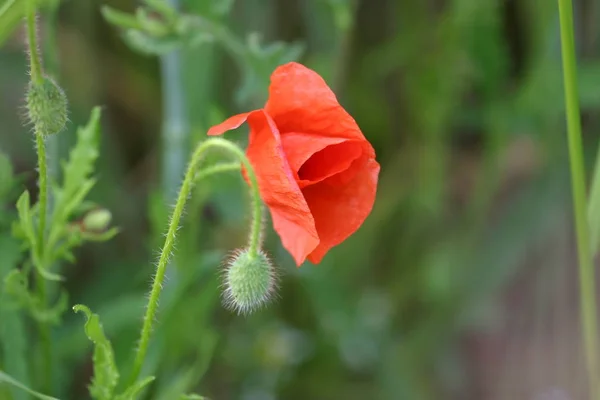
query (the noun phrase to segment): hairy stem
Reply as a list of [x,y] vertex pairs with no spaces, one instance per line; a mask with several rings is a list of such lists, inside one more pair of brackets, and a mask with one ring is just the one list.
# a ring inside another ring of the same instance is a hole
[[[58,23],[58,16],[59,2],[55,2],[47,6],[47,11],[43,14],[46,20],[45,29],[43,37],[43,52],[45,64],[45,72],[57,82],[59,82],[59,54],[57,33]],[[60,142],[61,135],[50,135],[47,139],[48,167],[48,175],[50,182],[54,182],[58,181],[60,162],[59,164]],[[54,201],[51,191],[48,195],[48,209],[52,210]]]
[[31,78],[34,83],[41,83],[43,79],[42,67],[40,59],[37,35],[36,6],[35,0],[27,0],[26,9],[26,19],[28,43],[28,50],[30,62],[30,70]]
[[[45,144],[45,139],[41,132],[35,132],[37,149],[39,176],[38,182],[39,184],[39,192],[38,209],[39,213],[38,226],[38,248],[31,250],[38,252],[39,259],[43,259],[47,208],[48,204],[47,197],[47,164]],[[39,321],[39,333],[42,346],[42,357],[43,361],[42,378],[44,391],[49,388],[52,368],[50,327],[47,322]],[[39,275],[36,280],[38,295],[43,308],[46,309],[47,297],[47,291],[45,278]]]
[[177,198],[176,204],[171,216],[164,244],[159,259],[153,281],[136,354],[134,361],[132,373],[129,384],[135,383],[142,369],[148,348],[159,300],[163,285],[167,264],[173,250],[177,232],[186,203],[192,191],[197,175],[197,171],[205,153],[211,149],[219,149],[227,151],[240,160],[247,172],[250,181],[252,200],[252,206],[253,216],[250,243],[251,253],[257,254],[260,241],[260,232],[262,220],[262,207],[259,192],[257,179],[252,166],[242,150],[232,142],[219,138],[211,138],[199,144],[193,153]]
[[558,0],[560,23],[567,125],[573,199],[576,231],[579,269],[581,320],[588,377],[589,392],[590,398],[596,400],[600,399],[600,382],[597,341],[598,336],[596,302],[595,276],[590,244],[589,229],[586,217],[586,186],[577,84],[576,58],[575,54],[573,20],[573,8],[571,0]]

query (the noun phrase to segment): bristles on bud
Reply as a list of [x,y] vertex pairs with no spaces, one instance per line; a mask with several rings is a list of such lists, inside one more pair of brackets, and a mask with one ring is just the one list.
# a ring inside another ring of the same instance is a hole
[[68,101],[64,92],[51,78],[44,76],[40,82],[30,81],[26,95],[27,109],[27,114],[29,121],[35,127],[37,134],[48,135],[54,134],[63,130],[68,120]]
[[242,314],[247,314],[263,306],[274,296],[277,286],[277,274],[274,267],[266,255],[261,250],[256,256],[252,256],[247,249],[235,253],[227,263],[224,272],[224,291],[223,296],[225,308],[226,307]]

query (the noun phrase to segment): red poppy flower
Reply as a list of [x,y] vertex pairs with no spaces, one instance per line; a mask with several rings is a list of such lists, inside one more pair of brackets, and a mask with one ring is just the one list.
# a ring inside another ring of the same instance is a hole
[[374,149],[364,137],[355,121],[342,107],[323,79],[315,72],[297,63],[289,63],[277,68],[272,74],[268,100],[264,108],[232,117],[210,129],[207,135],[219,135],[248,121],[250,129],[247,155],[256,172],[262,199],[270,210],[275,231],[279,234],[283,245],[292,255],[298,266],[307,258],[314,263],[319,263],[328,251],[345,240],[361,226],[373,207],[380,167],[375,158]]

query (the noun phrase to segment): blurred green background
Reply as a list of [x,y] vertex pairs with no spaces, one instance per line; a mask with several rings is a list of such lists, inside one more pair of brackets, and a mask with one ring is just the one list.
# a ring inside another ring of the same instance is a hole
[[[356,234],[329,253],[320,265],[296,268],[271,228],[267,229],[265,246],[282,272],[277,302],[247,317],[237,316],[220,306],[220,263],[228,252],[244,244],[249,218],[244,183],[236,173],[203,182],[190,202],[163,298],[145,372],[159,376],[147,398],[170,400],[183,391],[195,391],[214,400],[503,399],[561,400],[583,398],[585,384],[579,327],[557,13],[555,0],[182,0],[182,11],[202,16],[235,38],[238,48],[218,39],[183,48],[180,54],[181,87],[171,85],[166,59],[133,51],[99,13],[103,4],[131,13],[138,4],[130,0],[69,0],[61,2],[55,21],[42,15],[42,33],[56,33],[56,52],[50,51],[45,59],[69,97],[72,123],[52,144],[54,154],[64,158],[73,142],[75,128],[87,121],[92,105],[103,106],[102,147],[93,199],[110,210],[122,232],[108,243],[83,247],[75,264],[61,266],[72,303],[85,303],[99,314],[121,365],[129,365],[141,322],[147,291],[173,197],[189,152],[210,126],[228,116],[263,104],[269,75],[276,65],[295,58],[323,75],[374,146],[382,168],[377,200],[372,214]],[[22,124],[24,90],[28,79],[23,33],[21,28],[6,37],[0,49],[0,151],[8,154],[25,187],[35,192],[35,154],[31,135]],[[596,0],[575,1],[585,148],[589,167],[595,157],[600,104],[600,2]],[[82,317],[66,312],[63,325],[53,332],[56,396],[66,400],[87,398],[86,386],[91,375],[91,347],[82,330]],[[227,136],[243,145],[246,134],[236,131]],[[257,33],[266,47],[256,46]]]

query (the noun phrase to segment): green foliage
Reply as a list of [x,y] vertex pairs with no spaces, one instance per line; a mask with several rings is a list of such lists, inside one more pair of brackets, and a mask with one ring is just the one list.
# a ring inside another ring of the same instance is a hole
[[[22,21],[25,14],[25,7],[27,0],[2,0],[0,3],[0,48],[4,43],[14,32]],[[56,5],[61,0],[35,0],[40,7],[51,7]]]
[[12,189],[14,184],[13,171],[11,163],[9,158],[4,154],[0,152],[0,202],[7,198]]
[[86,318],[85,329],[86,336],[94,343],[94,352],[93,357],[94,373],[91,385],[89,387],[90,394],[94,400],[112,400],[114,391],[118,383],[119,375],[115,361],[112,346],[110,342],[105,336],[101,323],[97,314],[92,314],[87,306],[77,305],[72,308],[76,312],[83,312]]
[[60,400],[53,397],[47,396],[31,389],[25,385],[0,370],[0,383],[5,383],[9,384],[26,392],[33,396],[37,399],[44,400]]
[[112,346],[110,342],[106,337],[98,315],[91,312],[88,307],[81,305],[77,305],[72,308],[76,312],[84,312],[86,319],[84,330],[89,340],[93,342],[94,346],[93,358],[94,374],[89,389],[91,397],[96,400],[134,400],[138,399],[144,389],[156,379],[153,377],[148,377],[136,382],[126,389],[121,394],[115,395],[115,390],[119,381],[119,372],[116,364]]
[[50,272],[48,268],[59,260],[75,261],[71,250],[87,241],[103,241],[108,240],[118,233],[118,228],[113,228],[103,232],[87,231],[80,229],[78,225],[71,223],[71,218],[83,209],[90,206],[85,203],[86,197],[97,181],[92,177],[94,165],[98,156],[98,142],[100,118],[100,108],[94,108],[89,123],[85,127],[78,129],[76,145],[71,151],[68,161],[62,165],[64,178],[62,186],[53,185],[55,204],[50,217],[47,242],[41,248],[37,242],[35,217],[38,212],[37,205],[31,206],[29,194],[26,190],[17,201],[18,221],[13,224],[13,235],[23,241],[24,249],[31,252],[32,262],[36,269],[45,279],[57,281],[63,279],[60,275]]
[[63,290],[56,304],[50,308],[44,308],[40,298],[36,296],[29,291],[28,277],[26,272],[14,269],[4,277],[4,291],[8,296],[6,306],[12,305],[29,311],[32,317],[39,322],[47,322],[56,325],[60,323],[60,318],[63,313],[68,307],[68,294]]
[[[262,103],[266,99],[269,77],[274,68],[284,63],[297,60],[303,54],[304,46],[299,43],[288,44],[281,42],[276,42],[265,45],[261,43],[260,35],[254,33],[248,35],[246,40],[239,39],[228,27],[215,18],[229,12],[233,1],[210,1],[205,15],[194,15],[178,13],[162,0],[145,1],[147,8],[139,7],[134,16],[106,6],[102,8],[103,15],[108,22],[123,30],[123,39],[133,49],[141,53],[151,55],[161,55],[183,47],[192,47],[214,42],[224,48],[235,61],[243,76],[243,83],[237,93],[237,101],[242,104],[250,102]],[[159,17],[150,17],[151,13]]]
[[156,379],[152,376],[143,379],[135,383],[127,389],[121,394],[115,397],[114,400],[136,400],[140,396],[142,391],[151,383]]
[[[28,385],[30,380],[27,362],[27,349],[26,330],[23,316],[19,311],[11,307],[11,296],[7,291],[6,287],[2,283],[7,279],[7,275],[13,272],[21,255],[18,243],[10,237],[4,229],[0,229],[0,345],[0,363],[7,373],[25,385]],[[12,396],[15,400],[26,400],[26,393],[13,387]],[[0,398],[2,398],[3,392],[0,387]]]
[[[0,302],[0,368],[23,384],[62,399],[80,398],[90,347],[77,319],[67,313],[52,331],[54,388],[47,390],[39,382],[40,349],[34,323],[56,306],[43,306],[33,288],[38,280],[36,262],[58,261],[41,269],[47,277],[64,276],[62,283],[49,282],[48,299],[58,299],[63,286],[75,303],[90,304],[102,317],[102,327],[111,343],[120,373],[130,370],[156,248],[163,242],[172,197],[157,185],[163,175],[175,188],[180,181],[161,166],[164,158],[185,165],[188,150],[205,135],[207,128],[233,114],[264,104],[270,72],[281,62],[298,59],[321,74],[373,144],[382,167],[376,205],[364,226],[315,268],[307,264],[296,271],[273,231],[265,230],[265,249],[284,272],[279,301],[255,314],[241,319],[220,307],[219,264],[226,252],[244,242],[248,219],[238,172],[201,177],[237,167],[227,164],[202,171],[177,237],[176,252],[169,267],[144,370],[155,377],[112,392],[113,399],[167,400],[203,397],[181,393],[202,393],[211,398],[356,399],[409,399],[480,398],[484,392],[494,398],[537,398],[545,384],[563,387],[571,398],[580,398],[580,363],[560,356],[579,353],[579,341],[571,343],[568,330],[576,326],[570,220],[556,5],[552,2],[448,0],[439,7],[420,1],[311,0],[290,2],[266,0],[180,0],[181,12],[163,1],[105,0],[102,14],[136,53],[163,57],[179,49],[182,72],[179,102],[173,102],[173,85],[164,79],[164,65],[129,52],[97,21],[99,4],[88,1],[63,1],[60,16],[60,83],[69,93],[73,121],[87,120],[90,104],[106,106],[106,134],[87,138],[90,152],[54,175],[48,223],[56,244],[40,253],[35,251],[38,214],[30,138],[20,126],[15,106],[27,81],[18,40],[6,42],[22,19],[25,0],[0,0],[0,46],[0,84],[2,96],[16,101],[0,102],[0,148],[7,153],[29,189],[13,204],[24,189],[14,181],[3,187],[2,171],[14,169],[0,156]],[[581,2],[579,6],[580,86],[588,161],[597,151],[600,72],[593,2]],[[103,239],[109,230],[83,229],[87,215],[99,205],[123,228],[116,241],[78,249],[86,240]],[[588,219],[598,243],[598,183],[592,185]],[[0,383],[0,399],[22,400],[27,393]],[[58,161],[74,139],[68,129],[49,161]],[[52,38],[46,28],[58,25],[41,10],[42,38]],[[162,126],[182,128],[182,136],[159,135]],[[14,222],[18,242],[9,237],[5,224]],[[80,174],[65,191],[65,177]],[[247,135],[235,133],[230,136],[243,143]],[[20,246],[30,252],[25,261]]]

